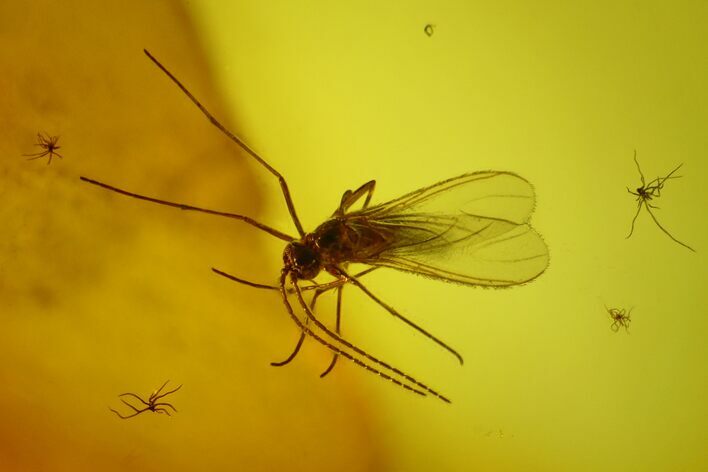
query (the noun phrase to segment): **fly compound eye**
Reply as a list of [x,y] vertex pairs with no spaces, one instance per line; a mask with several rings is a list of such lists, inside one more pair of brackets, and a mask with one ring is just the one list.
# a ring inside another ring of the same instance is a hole
[[285,265],[295,272],[300,279],[313,279],[318,275],[321,269],[320,263],[316,253],[313,249],[306,245],[298,242],[293,242],[286,247],[284,254],[284,259]]

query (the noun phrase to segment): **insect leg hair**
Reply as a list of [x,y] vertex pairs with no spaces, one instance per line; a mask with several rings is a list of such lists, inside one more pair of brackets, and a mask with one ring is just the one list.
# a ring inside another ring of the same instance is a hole
[[[423,390],[434,395],[444,401],[450,403],[449,399],[407,374],[385,362],[367,353],[330,330],[319,321],[309,309],[302,295],[302,293],[297,283],[297,279],[295,274],[291,274],[292,282],[299,302],[309,319],[313,321],[317,327],[326,333],[330,338],[352,350],[358,354],[400,376]],[[362,362],[347,352],[316,336],[312,330],[305,326],[301,326],[308,334],[316,339],[335,352],[376,373],[402,386],[406,385],[401,382],[388,375],[381,372]],[[286,300],[284,284],[284,280],[281,275],[281,292]],[[292,316],[296,319],[299,325],[302,325],[293,314]],[[409,386],[405,388],[414,389]]]
[[427,331],[415,323],[405,317],[392,307],[380,299],[371,292],[354,277],[349,275],[342,269],[338,269],[351,283],[359,288],[368,296],[392,315],[410,326],[445,349],[456,357],[461,365],[464,362],[462,357],[459,353],[444,342]]
[[296,212],[287,183],[283,176],[262,158],[243,141],[232,133],[215,118],[173,74],[145,49],[144,52],[152,62],[168,76],[181,90],[199,109],[215,127],[231,140],[239,146],[278,179],[288,210],[301,238],[305,234]]
[[[422,396],[426,396],[426,392],[420,390],[410,386],[393,377],[370,366],[351,354],[325,340],[316,334],[308,327],[301,322],[295,314],[293,309],[287,297],[287,290],[285,285],[287,278],[288,272],[283,271],[280,280],[280,290],[283,302],[289,315],[302,331],[333,352],[338,354],[348,359],[361,367],[390,381],[406,389]],[[436,395],[449,403],[450,401],[444,397]],[[301,299],[301,292],[296,289],[296,291],[300,296],[297,298]],[[423,390],[429,391],[427,387]],[[294,281],[295,286],[297,287],[296,281]]]

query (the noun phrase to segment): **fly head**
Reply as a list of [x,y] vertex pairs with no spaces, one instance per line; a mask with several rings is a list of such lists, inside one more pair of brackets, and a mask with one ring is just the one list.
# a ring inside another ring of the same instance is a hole
[[296,241],[288,244],[285,249],[283,255],[283,259],[286,270],[295,273],[298,279],[313,279],[318,275],[322,268],[320,259],[316,250],[309,246],[301,242]]

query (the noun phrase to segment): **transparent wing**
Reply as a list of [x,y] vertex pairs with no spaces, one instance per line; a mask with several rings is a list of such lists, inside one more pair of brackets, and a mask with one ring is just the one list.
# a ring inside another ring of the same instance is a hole
[[373,207],[349,213],[363,218],[369,226],[383,234],[389,234],[389,243],[376,256],[362,262],[372,265],[389,267],[451,282],[474,285],[503,287],[525,283],[540,275],[548,265],[548,249],[542,238],[528,223],[535,204],[534,190],[531,184],[520,176],[507,172],[483,171],[464,175],[415,191],[397,199]]

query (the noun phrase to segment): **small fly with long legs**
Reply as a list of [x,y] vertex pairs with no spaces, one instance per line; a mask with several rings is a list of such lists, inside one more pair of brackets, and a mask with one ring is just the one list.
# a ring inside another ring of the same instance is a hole
[[663,177],[658,177],[647,184],[637,159],[635,149],[634,156],[634,160],[640,175],[642,185],[634,191],[627,188],[628,192],[636,197],[637,205],[637,209],[632,220],[630,231],[626,238],[627,239],[632,236],[637,218],[643,206],[658,227],[670,238],[674,241],[690,250],[696,252],[693,248],[675,238],[672,234],[661,225],[651,209],[659,209],[659,207],[649,203],[654,199],[661,197],[661,192],[666,182],[671,179],[681,178],[681,176],[672,175],[684,164],[680,164],[668,174]]
[[[224,127],[187,89],[181,82],[147,51],[149,59],[166,74],[201,111],[211,123],[278,179],[285,202],[297,233],[295,237],[243,215],[217,211],[140,195],[85,177],[80,179],[103,188],[134,198],[181,209],[206,213],[239,220],[286,242],[278,285],[256,283],[213,268],[214,272],[240,284],[279,292],[286,311],[301,332],[295,348],[285,360],[271,363],[275,366],[286,365],[295,358],[305,338],[310,337],[332,352],[332,360],[321,376],[327,375],[341,357],[408,390],[423,396],[431,395],[450,403],[448,398],[399,369],[359,348],[341,335],[342,292],[345,286],[352,284],[390,314],[446,350],[462,364],[462,356],[446,343],[400,313],[369,290],[360,279],[383,266],[448,282],[472,286],[507,287],[527,283],[542,274],[548,265],[548,250],[542,238],[528,223],[536,201],[531,183],[514,173],[499,171],[482,171],[461,175],[415,191],[385,203],[370,205],[376,183],[373,179],[355,190],[347,190],[331,217],[311,232],[306,232],[300,222],[285,178],[239,138]],[[315,314],[316,301],[321,295],[334,290],[337,295],[335,328],[331,329],[323,324]],[[352,263],[370,266],[362,271],[351,273],[348,267]],[[315,280],[322,273],[331,275],[334,280],[322,283]],[[305,292],[314,292],[309,304],[306,300]],[[362,203],[360,209],[352,209],[358,203]]]

